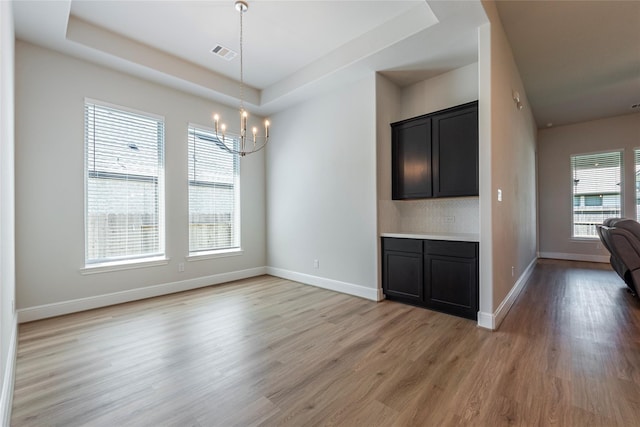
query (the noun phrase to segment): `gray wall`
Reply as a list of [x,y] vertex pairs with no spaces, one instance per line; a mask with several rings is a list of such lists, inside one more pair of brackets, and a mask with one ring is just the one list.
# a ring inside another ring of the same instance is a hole
[[600,244],[599,239],[572,239],[571,234],[572,198],[572,181],[570,159],[571,155],[586,153],[619,150],[623,150],[623,217],[635,218],[635,178],[634,149],[640,148],[640,113],[627,115],[550,128],[542,129],[538,132],[539,182],[540,256],[545,257],[592,261],[608,262],[608,253]]
[[[136,294],[131,291],[175,283],[174,289],[206,284],[214,275],[265,267],[265,238],[264,153],[244,157],[241,164],[242,255],[186,262],[186,272],[178,272],[177,264],[184,262],[188,252],[187,127],[189,122],[211,126],[212,113],[218,111],[223,117],[236,118],[237,111],[194,96],[23,42],[16,43],[16,180],[17,302],[19,308],[25,309],[82,299],[86,300],[104,295],[150,296],[142,292]],[[160,115],[165,117],[166,229],[166,251],[170,261],[165,265],[87,275],[80,274],[84,261],[84,128],[83,105],[86,97]],[[165,293],[168,287],[154,293]]]
[[[268,264],[274,274],[374,299],[378,297],[377,282],[376,184],[375,103],[375,74],[371,75],[273,115],[272,137],[277,143],[270,146],[267,155],[267,172]],[[319,267],[314,269],[314,260],[318,260]]]
[[[480,308],[484,318],[491,315],[500,316],[507,313],[497,313],[529,266],[535,261],[537,254],[536,229],[536,128],[512,51],[493,1],[482,1],[491,23],[480,28],[479,70],[480,90],[480,174],[481,284],[491,283],[491,286],[481,285]],[[524,110],[517,110],[511,93],[515,90],[519,92],[524,105]],[[498,188],[502,191],[502,201],[497,201]]]
[[16,319],[13,304],[15,296],[15,233],[14,229],[15,219],[14,213],[15,205],[14,157],[14,31],[11,2],[2,1],[0,5],[0,363],[0,385],[2,392],[0,399],[0,423],[8,425],[6,418],[9,416],[13,383],[12,372],[15,359]]

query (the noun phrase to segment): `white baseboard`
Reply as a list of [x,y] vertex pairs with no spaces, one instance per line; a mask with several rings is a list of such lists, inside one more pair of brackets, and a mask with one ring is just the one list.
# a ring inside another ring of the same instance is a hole
[[603,255],[592,255],[582,254],[568,253],[546,252],[539,252],[539,258],[559,259],[564,260],[579,261],[592,262],[609,263],[609,256]]
[[15,370],[17,351],[17,312],[13,317],[12,331],[8,351],[6,363],[4,367],[4,371],[0,401],[0,420],[2,426],[10,426],[12,405],[14,385],[15,375]]
[[272,267],[266,267],[266,274],[326,289],[355,296],[375,301],[381,301],[384,297],[381,289],[366,287],[349,283],[306,274],[278,268]]
[[508,294],[495,311],[494,313],[478,312],[478,326],[486,329],[495,330],[499,327],[530,277],[535,267],[538,258],[534,258],[516,282]]
[[26,308],[18,310],[18,322],[21,323],[103,307],[173,293],[219,284],[266,274],[266,267],[257,267],[249,269],[219,274],[141,288],[61,302]]

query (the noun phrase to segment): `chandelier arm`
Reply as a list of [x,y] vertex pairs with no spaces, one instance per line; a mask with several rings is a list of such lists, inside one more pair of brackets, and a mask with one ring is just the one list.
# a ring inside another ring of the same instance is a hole
[[262,149],[266,147],[267,143],[267,142],[262,143],[259,147],[249,151],[240,151],[235,154],[237,154],[241,156],[245,156],[246,155],[255,153],[262,150]]
[[262,143],[258,145],[256,144],[252,150],[237,149],[231,148],[218,136],[213,137],[205,134],[199,134],[198,138],[206,141],[214,143],[217,147],[226,151],[231,154],[243,156],[257,152],[262,150],[268,143],[268,139],[265,139]]

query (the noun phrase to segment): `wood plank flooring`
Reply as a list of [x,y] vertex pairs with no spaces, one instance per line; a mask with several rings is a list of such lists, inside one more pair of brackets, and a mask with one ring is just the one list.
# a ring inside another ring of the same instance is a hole
[[12,426],[438,426],[461,425],[484,426],[640,426],[640,303],[626,292],[623,283],[606,265],[540,260],[529,283],[497,333],[479,329],[472,321],[388,301],[376,303],[268,276],[20,325]]

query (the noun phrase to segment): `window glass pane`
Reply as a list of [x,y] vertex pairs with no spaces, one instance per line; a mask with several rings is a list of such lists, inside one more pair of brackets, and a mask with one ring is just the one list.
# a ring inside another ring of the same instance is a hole
[[573,183],[573,237],[597,237],[596,225],[601,224],[607,218],[621,216],[621,152],[601,153],[571,156],[571,160]]
[[163,181],[163,167],[164,125],[161,120],[103,105],[87,102],[85,108],[86,182],[86,210],[85,217],[86,239],[85,260],[87,264],[162,255],[164,254],[162,193]]
[[[189,253],[217,250],[240,248],[239,229],[239,160],[238,156],[228,152],[221,145],[221,141],[210,131],[190,126],[188,134],[189,152]],[[237,148],[237,141],[226,138],[225,142],[228,146]]]
[[602,195],[588,195],[586,196],[585,197],[585,206],[602,206]]

